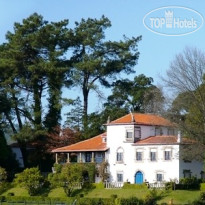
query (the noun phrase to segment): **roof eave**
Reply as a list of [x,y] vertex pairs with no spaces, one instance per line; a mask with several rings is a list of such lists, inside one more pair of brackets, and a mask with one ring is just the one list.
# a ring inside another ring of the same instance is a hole
[[89,149],[75,150],[53,150],[50,152],[54,153],[58,153],[63,152],[64,153],[79,152],[85,152],[96,151],[94,152],[102,151],[106,151],[110,148],[105,147],[107,148],[99,149]]

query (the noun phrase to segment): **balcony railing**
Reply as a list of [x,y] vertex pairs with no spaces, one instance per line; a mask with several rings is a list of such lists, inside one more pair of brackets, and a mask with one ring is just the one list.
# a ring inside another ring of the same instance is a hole
[[106,189],[118,189],[123,187],[124,183],[122,182],[105,182],[104,185]]

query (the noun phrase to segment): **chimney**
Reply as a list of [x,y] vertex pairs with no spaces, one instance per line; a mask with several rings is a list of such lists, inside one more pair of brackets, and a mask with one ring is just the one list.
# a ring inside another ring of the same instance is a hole
[[177,139],[177,143],[181,143],[182,142],[181,131],[178,131]]
[[108,125],[110,122],[110,116],[108,116],[107,123]]
[[131,122],[134,123],[135,121],[135,120],[134,116],[132,112],[130,112],[131,116]]

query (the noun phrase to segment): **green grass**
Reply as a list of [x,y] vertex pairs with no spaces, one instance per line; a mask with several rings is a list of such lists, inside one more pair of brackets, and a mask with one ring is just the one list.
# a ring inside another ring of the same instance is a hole
[[115,194],[119,197],[117,198],[125,198],[134,197],[141,198],[145,197],[146,194],[148,194],[148,190],[143,189],[145,190],[127,189],[94,189],[92,190],[86,194],[86,197],[93,198],[110,198],[111,196],[111,195]]
[[[94,188],[92,189],[86,189],[78,190],[76,191],[77,195],[83,194],[85,196],[83,197],[94,198],[109,198],[113,195],[117,195],[118,198],[122,198],[137,197],[137,198],[144,199],[146,195],[151,191],[147,189],[110,189]],[[161,199],[157,202],[160,204],[164,202],[168,204],[170,200],[173,199],[174,204],[187,204],[199,198],[199,196],[201,192],[199,191],[175,190],[177,191],[158,191],[158,194],[161,194]],[[14,193],[15,196],[29,196],[27,191],[24,189],[19,187],[15,187],[8,190],[1,195],[7,196],[9,192],[10,193]],[[64,192],[63,188],[56,188],[52,190],[48,193],[48,197],[54,198],[57,197],[66,197],[66,195]]]
[[13,187],[15,188],[12,188],[8,190],[1,195],[6,196],[9,194],[7,193],[14,193],[15,196],[29,196],[28,191],[26,189],[18,187]]
[[64,188],[56,188],[54,189],[53,189],[49,192],[48,197],[67,197],[63,189]]
[[174,203],[175,204],[188,204],[189,202],[193,202],[195,200],[199,198],[201,191],[196,191],[180,190],[175,190],[177,191],[172,191],[168,192],[167,196],[166,196],[159,201],[159,204],[164,202],[168,203],[172,198]]

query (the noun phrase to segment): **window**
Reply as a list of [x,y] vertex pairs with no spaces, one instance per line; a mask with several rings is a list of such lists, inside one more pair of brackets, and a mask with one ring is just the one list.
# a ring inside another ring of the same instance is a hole
[[92,156],[92,154],[90,153],[85,153],[85,162],[91,162]]
[[122,148],[118,148],[116,155],[116,159],[117,163],[122,163],[123,161],[123,149]]
[[165,150],[164,153],[164,159],[167,160],[171,160],[171,151],[169,150]]
[[174,129],[168,129],[168,135],[174,135]]
[[98,158],[102,158],[103,156],[102,152],[97,152],[97,156]]
[[131,130],[127,130],[129,131],[126,131],[126,141],[133,141],[133,132]]
[[152,151],[151,149],[150,156],[150,160],[152,161],[156,161],[156,151]]
[[137,151],[136,154],[136,160],[138,161],[142,161],[142,152],[141,151]]
[[155,133],[156,137],[158,135],[163,135],[163,133],[162,128],[158,127],[156,127],[155,129]]
[[123,182],[123,173],[117,173],[117,182]]
[[123,153],[119,152],[117,152],[117,162],[123,162]]
[[183,170],[184,178],[191,178],[191,171],[189,170]]
[[161,173],[157,173],[156,178],[157,182],[162,182],[163,179],[163,175]]

